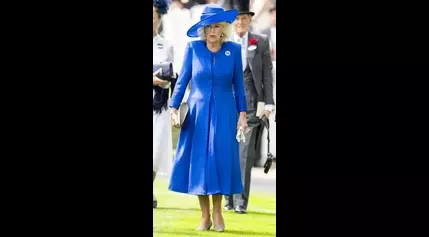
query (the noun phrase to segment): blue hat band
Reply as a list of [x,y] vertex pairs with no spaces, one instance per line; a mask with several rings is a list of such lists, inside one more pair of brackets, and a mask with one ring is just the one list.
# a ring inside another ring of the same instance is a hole
[[230,10],[226,11],[222,8],[215,4],[208,4],[205,8],[201,16],[200,17],[200,22],[199,22],[195,24],[187,31],[187,35],[190,37],[198,37],[198,28],[217,23],[221,22],[225,22],[232,23],[235,19],[238,13],[238,10]]

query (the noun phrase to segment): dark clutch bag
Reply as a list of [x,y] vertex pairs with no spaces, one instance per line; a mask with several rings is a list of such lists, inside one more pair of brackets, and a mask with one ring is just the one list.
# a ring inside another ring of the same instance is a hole
[[171,63],[162,63],[158,64],[154,64],[153,67],[153,72],[154,74],[157,70],[161,70],[160,71],[157,75],[157,77],[163,80],[171,81],[174,76],[173,68],[173,64]]

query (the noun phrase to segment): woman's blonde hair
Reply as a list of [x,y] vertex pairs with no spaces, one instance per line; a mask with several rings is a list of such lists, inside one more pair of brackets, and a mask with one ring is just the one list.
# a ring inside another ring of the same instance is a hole
[[[232,28],[231,24],[230,24],[226,22],[221,22],[222,28],[221,38],[220,39],[221,43],[223,43],[229,40],[230,37],[232,32]],[[206,40],[206,36],[204,31],[204,27],[200,27],[197,31],[198,32],[198,36],[203,40]]]

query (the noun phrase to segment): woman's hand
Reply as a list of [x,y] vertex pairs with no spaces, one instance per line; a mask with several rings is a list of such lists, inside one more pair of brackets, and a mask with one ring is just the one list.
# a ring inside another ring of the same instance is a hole
[[238,129],[244,130],[242,131],[247,131],[248,127],[247,123],[246,112],[241,112],[239,116],[238,125],[237,123]]
[[159,75],[160,70],[159,70],[154,73],[153,74],[153,85],[160,86],[162,87],[168,84],[169,82],[167,80],[163,80],[157,77],[158,73]]
[[170,111],[172,123],[174,127],[180,128],[180,125],[178,115],[178,110],[175,108],[171,108],[171,111]]
[[154,76],[153,79],[153,85],[160,86],[161,86],[161,87],[166,85],[167,83],[168,85],[168,81],[159,79],[158,77]]

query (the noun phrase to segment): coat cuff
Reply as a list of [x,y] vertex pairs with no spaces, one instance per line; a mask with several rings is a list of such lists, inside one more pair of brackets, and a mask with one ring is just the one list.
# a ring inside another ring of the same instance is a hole
[[268,104],[267,103],[264,107],[265,110],[272,112],[274,109],[274,105]]
[[164,89],[169,89],[171,85],[171,82],[169,82],[164,86],[159,86],[162,87]]

